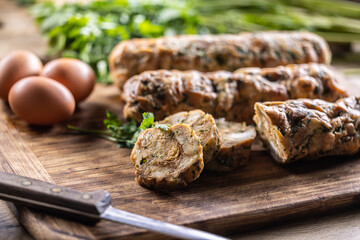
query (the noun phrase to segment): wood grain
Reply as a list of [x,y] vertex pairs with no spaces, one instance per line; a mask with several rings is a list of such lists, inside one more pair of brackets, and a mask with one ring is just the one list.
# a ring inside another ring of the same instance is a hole
[[[190,226],[208,231],[226,235],[256,227],[264,223],[301,216],[314,212],[327,211],[334,208],[353,204],[359,202],[360,190],[360,156],[328,158],[310,162],[297,163],[289,166],[281,166],[275,163],[264,149],[259,146],[254,146],[249,163],[239,171],[228,173],[203,172],[198,180],[185,189],[167,194],[159,193],[141,187],[134,181],[134,171],[129,157],[130,149],[120,149],[112,142],[89,136],[75,134],[66,129],[66,123],[52,127],[38,127],[30,126],[13,115],[7,106],[2,104],[2,119],[0,123],[0,131],[6,133],[1,136],[1,157],[2,169],[24,175],[30,175],[83,191],[92,191],[100,188],[112,193],[114,207],[166,221]],[[85,128],[102,128],[102,121],[105,116],[105,111],[109,109],[121,115],[122,108],[117,91],[114,86],[97,85],[94,93],[86,102],[82,103],[68,123]],[[147,238],[154,236],[143,230],[123,225],[103,221],[95,226],[85,228],[96,238]],[[72,236],[79,237],[73,232],[86,227],[79,227],[62,220],[62,224],[58,224],[62,232],[70,232]],[[49,226],[49,222],[38,222],[44,217],[34,215],[37,221],[36,229]],[[21,211],[23,223],[33,213]],[[38,233],[33,229],[32,233],[36,238]],[[47,237],[54,233],[49,230]]]
[[[22,139],[18,133],[17,129],[13,125],[7,116],[11,115],[9,108],[7,104],[2,104],[1,108],[0,129],[1,134],[0,135],[0,159],[1,163],[0,170],[6,172],[37,179],[53,183],[53,180],[36,157],[28,146]],[[81,236],[84,239],[93,239],[94,237],[89,230],[80,224],[67,221],[57,218],[35,211],[31,211],[27,208],[20,206],[15,207],[10,203],[10,207],[18,217],[20,221],[32,235],[39,239],[45,239],[49,236],[60,239],[76,239]]]
[[[274,202],[277,197],[289,206],[297,192],[306,196],[312,185],[316,188],[319,172],[322,177],[321,184],[329,189],[324,193],[319,189],[320,203],[326,211],[335,199],[328,198],[330,189],[342,199],[338,205],[345,205],[349,202],[358,202],[357,198],[358,183],[354,182],[356,176],[360,177],[357,157],[344,162],[336,164],[336,159],[331,160],[329,164],[324,160],[314,166],[310,163],[299,164],[299,171],[292,171],[276,166],[271,170],[263,169],[273,164],[266,163],[267,159],[255,159],[261,152],[253,154],[248,166],[236,173],[221,175],[214,174],[215,180],[209,181],[213,174],[204,174],[201,181],[190,187],[188,191],[177,192],[167,195],[152,193],[134,184],[131,166],[126,165],[127,170],[121,168],[124,164],[117,166],[118,161],[127,161],[129,150],[118,150],[116,146],[103,140],[68,134],[64,126],[57,126],[53,128],[32,128],[13,116],[6,105],[0,102],[2,117],[0,125],[5,126],[0,133],[1,145],[6,144],[0,151],[0,167],[10,170],[7,161],[18,167],[31,167],[30,175],[38,175],[31,170],[39,171],[59,183],[82,190],[109,189],[116,195],[116,206],[122,208],[122,204],[127,204],[127,209],[158,218],[156,211],[161,212],[170,205],[175,204],[179,210],[169,217],[166,213],[160,215],[175,222],[181,217],[180,210],[184,211],[183,217],[190,221],[194,214],[199,214],[202,205],[225,217],[229,208],[234,209],[234,207],[226,206],[223,215],[217,205],[223,199],[227,202],[246,207],[246,203],[240,204],[236,202],[249,201],[249,193],[255,196],[252,200],[263,199]],[[360,215],[358,210],[353,214],[347,212],[343,216],[334,218],[318,218],[307,223],[293,224],[271,230],[267,229],[260,232],[247,235],[237,235],[242,239],[318,239],[358,239],[359,228],[357,219]],[[17,6],[14,1],[0,0],[0,57],[12,50],[20,48],[33,51],[43,57],[46,51],[46,43],[34,25],[32,19],[25,10]],[[117,105],[108,106],[108,102],[117,102],[116,90],[106,88],[103,95],[101,86],[92,98],[78,109],[77,114],[69,122],[86,127],[102,127],[101,120],[107,107],[121,113],[121,106]],[[35,237],[62,238],[53,231],[49,231],[49,220],[45,215],[18,208],[21,220]],[[0,201],[0,239],[30,239],[15,219],[11,216],[4,202]],[[125,231],[139,233],[136,238],[149,237],[142,231],[119,225],[104,222],[97,226],[89,229],[97,238],[113,236],[128,236]],[[270,216],[275,210],[261,205],[264,200],[257,202],[259,219],[253,218],[256,227],[263,221],[274,221],[278,216]],[[37,167],[21,164],[23,160],[19,150],[29,152]],[[349,83],[351,94],[359,94],[360,78],[356,77]],[[227,217],[235,219],[249,219],[249,213],[243,208],[243,215],[236,210]],[[290,213],[296,218],[298,213],[309,211],[308,206],[314,206],[309,203],[301,208],[296,205]],[[217,179],[222,179],[217,187],[224,187],[224,191],[218,190],[217,199],[212,199],[216,187],[208,187]],[[353,184],[355,190],[349,195],[343,196],[342,182],[346,188]],[[297,185],[292,189],[291,185],[298,179],[308,182],[308,188]],[[350,177],[344,176],[351,167],[346,165],[354,161],[355,167]],[[71,227],[59,223],[58,230],[71,232]],[[143,197],[139,196],[137,201],[143,201],[143,205],[132,203],[132,196],[136,196],[140,193]],[[247,228],[240,220],[232,224],[241,226],[237,232]],[[5,134],[16,135],[15,141],[10,143]],[[208,225],[206,220],[195,224],[204,228]],[[58,143],[56,140],[58,133],[65,134]],[[43,137],[48,135],[52,141],[48,145]],[[274,184],[268,184],[274,180],[280,182],[280,189]],[[335,175],[326,174],[330,167]],[[234,192],[230,191],[232,184],[238,190]],[[142,212],[144,205],[152,210]],[[288,199],[286,193],[290,191],[294,192]],[[113,232],[121,226],[122,233]],[[316,197],[310,197],[310,201],[317,202]],[[213,218],[207,218],[211,222],[218,222]],[[72,149],[67,151],[67,155],[62,155],[67,148]],[[10,159],[4,159],[4,151]],[[194,213],[186,209],[197,209]],[[285,187],[287,192],[279,193]],[[108,100],[108,92],[113,99]],[[105,99],[102,103],[97,97]],[[9,132],[8,128],[16,126]],[[265,186],[257,190],[261,184]],[[55,219],[61,223],[66,221]],[[85,160],[89,155],[91,160]],[[255,187],[250,192],[249,187]],[[267,214],[267,219],[261,219]],[[71,141],[65,138],[74,138]],[[195,195],[192,201],[191,194]],[[315,207],[315,211],[321,209]],[[133,186],[135,191],[131,192]]]
[[274,239],[279,240],[301,240],[316,239],[337,240],[341,239],[352,240],[359,240],[359,218],[360,216],[358,208],[351,208],[349,209],[343,209],[341,212],[337,210],[336,214],[332,213],[327,213],[325,217],[323,214],[320,216],[303,218],[299,221],[295,221],[279,224],[270,228],[266,228],[248,233],[243,233],[232,237],[232,239],[251,240],[270,240]]
[[6,239],[10,240],[15,239],[29,240],[32,239],[23,227],[19,223],[4,201],[1,201],[0,204],[0,235],[2,239]]

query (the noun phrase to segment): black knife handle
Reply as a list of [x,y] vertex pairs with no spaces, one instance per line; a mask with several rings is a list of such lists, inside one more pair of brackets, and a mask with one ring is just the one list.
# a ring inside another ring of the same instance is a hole
[[73,216],[88,219],[92,222],[92,221],[100,219],[100,215],[111,204],[111,196],[109,192],[102,190],[91,192],[80,192],[72,189],[59,186],[49,183],[29,178],[2,172],[0,172],[0,198],[10,201],[27,205],[27,206],[49,210],[54,213],[60,214],[66,217],[71,217]]

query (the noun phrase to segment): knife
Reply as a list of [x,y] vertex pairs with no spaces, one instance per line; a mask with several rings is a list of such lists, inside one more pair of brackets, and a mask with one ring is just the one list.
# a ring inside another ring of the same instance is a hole
[[111,207],[111,196],[109,192],[103,190],[99,190],[92,192],[80,192],[72,189],[33,179],[3,172],[0,172],[0,198],[5,200],[23,204],[32,207],[41,209],[64,216],[84,220],[95,223],[101,219],[117,222],[145,229],[162,234],[182,239],[206,239],[221,240],[228,239],[221,236],[199,230],[164,222]]

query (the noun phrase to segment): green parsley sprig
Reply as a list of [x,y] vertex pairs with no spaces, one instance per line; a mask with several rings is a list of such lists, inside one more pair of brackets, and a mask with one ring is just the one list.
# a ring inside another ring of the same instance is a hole
[[107,130],[99,130],[83,129],[72,125],[68,125],[67,128],[84,134],[88,134],[103,138],[117,143],[119,147],[132,148],[134,145],[140,132],[146,130],[146,129],[155,127],[165,131],[168,131],[171,125],[165,124],[155,124],[154,114],[149,112],[142,113],[143,119],[140,125],[138,126],[134,118],[131,121],[124,123],[117,115],[110,111],[106,111],[106,118],[103,122]]
[[165,131],[168,131],[171,126],[172,125],[166,124],[154,124],[154,117],[153,113],[147,112],[145,112],[141,115],[143,116],[143,120],[140,126],[139,125],[139,130],[144,130],[148,128],[152,128],[155,127]]

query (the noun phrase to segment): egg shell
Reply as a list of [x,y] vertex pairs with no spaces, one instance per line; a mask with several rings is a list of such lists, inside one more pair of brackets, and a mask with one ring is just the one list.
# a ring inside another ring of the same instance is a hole
[[41,74],[42,76],[46,77],[51,78],[61,83],[69,89],[73,95],[77,104],[87,98],[93,90],[96,81],[96,77],[91,67],[87,64],[77,59],[69,58],[59,58],[46,63]]
[[34,54],[28,51],[24,50],[16,50],[5,56],[1,59],[0,64],[0,98],[4,100],[4,101],[8,101],[8,95],[11,88],[16,82],[25,77],[38,75],[41,73],[43,65],[39,58]]
[[16,83],[14,85],[11,89],[9,95],[9,103],[12,110],[17,116],[31,124],[40,125],[52,125],[63,121],[69,118],[73,113],[75,109],[75,100],[71,93],[65,86],[54,80],[44,77],[37,76],[33,77],[29,77],[22,79]]

